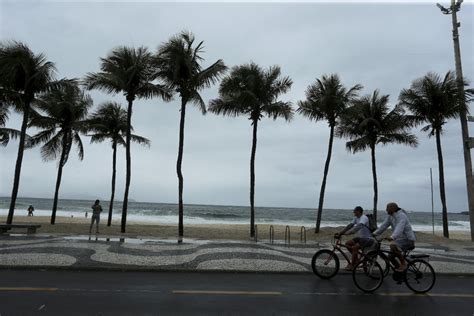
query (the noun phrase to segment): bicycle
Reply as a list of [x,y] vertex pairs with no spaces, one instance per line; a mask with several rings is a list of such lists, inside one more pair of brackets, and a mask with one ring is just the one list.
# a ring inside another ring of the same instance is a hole
[[[398,263],[395,259],[395,255],[390,251],[381,249],[382,242],[388,238],[383,238],[377,241],[377,250],[371,252],[366,255],[362,261],[357,264],[353,271],[353,280],[356,286],[364,292],[369,293],[373,292],[379,288],[383,282],[384,277],[388,274],[391,268],[394,272],[392,277],[398,284],[405,283],[409,289],[416,293],[425,293],[432,289],[436,281],[436,275],[434,269],[425,259],[429,258],[428,254],[409,255],[414,247],[403,252],[403,256],[407,263],[407,268],[402,272],[397,272]],[[383,260],[388,268],[388,272],[380,267],[379,260]],[[358,268],[362,270],[362,273],[357,271]]]
[[[349,253],[348,247],[342,244],[341,237],[343,236],[334,237],[332,243],[333,249],[322,249],[318,251],[313,255],[311,264],[313,272],[319,277],[323,279],[329,279],[335,276],[338,272],[340,268],[340,261],[337,255],[336,251],[338,251],[346,260],[348,264],[351,264],[351,259],[344,251],[346,248]],[[358,255],[362,259],[365,255],[363,250],[359,249]]]

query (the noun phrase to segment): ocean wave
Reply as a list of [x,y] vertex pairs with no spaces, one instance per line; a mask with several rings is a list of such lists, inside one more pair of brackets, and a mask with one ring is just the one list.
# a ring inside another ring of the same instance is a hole
[[[210,225],[215,224],[239,224],[248,225],[250,220],[247,214],[239,216],[238,214],[204,212],[200,214],[190,212],[184,213],[184,224]],[[134,211],[130,211],[127,216],[129,222],[135,222],[157,224],[169,224],[174,225],[178,223],[178,218],[177,213],[172,210],[156,211],[148,210],[144,210],[139,212]],[[303,226],[307,229],[315,226],[314,218],[286,219],[274,217],[272,218],[262,218],[256,217],[255,222],[256,225],[262,225]],[[464,221],[454,220],[449,222],[449,229],[452,231],[470,231],[470,225],[469,221]],[[412,221],[412,226],[415,231],[432,231],[432,224],[424,217],[422,221]],[[58,210],[56,216],[73,217],[85,217],[85,210]],[[326,220],[322,219],[321,227],[334,227],[347,226],[348,220]],[[34,216],[51,216],[51,210],[45,209],[35,209]],[[17,209],[14,216],[18,216],[27,217],[27,210]],[[115,210],[113,213],[113,219],[118,221],[121,217],[121,210]],[[440,221],[435,221],[435,231],[442,231],[442,225]],[[9,209],[0,209],[0,216],[7,216]],[[102,217],[107,217],[108,211],[104,209]],[[89,219],[91,213],[89,209]]]
[[203,213],[195,213],[194,212],[193,217],[214,218],[248,218],[248,215],[241,215],[225,213],[216,213],[207,212]]

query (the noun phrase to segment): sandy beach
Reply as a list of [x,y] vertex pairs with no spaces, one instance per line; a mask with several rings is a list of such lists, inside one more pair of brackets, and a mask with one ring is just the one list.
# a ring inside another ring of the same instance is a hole
[[[107,222],[106,217],[102,217],[100,225],[100,234],[110,236],[139,237],[168,238],[177,238],[178,232],[177,225],[157,225],[131,221],[127,223],[126,233],[120,233],[120,221],[113,221],[110,227],[105,226]],[[38,216],[29,217],[23,216],[16,216],[13,223],[26,223],[39,224],[42,226],[37,231],[38,234],[79,235],[85,235],[89,233],[90,218],[85,218],[57,217],[55,226],[50,224],[50,217]],[[192,225],[184,223],[184,234],[185,238],[212,240],[249,240],[249,225],[236,224]],[[449,243],[471,243],[470,238],[470,233],[466,231],[454,231],[450,232],[450,239],[442,238],[442,232],[439,231],[433,236],[431,232],[417,232],[417,241],[422,242]],[[319,234],[314,234],[314,227],[306,227],[306,235],[307,241],[321,241],[326,242],[331,239],[335,232],[339,232],[342,227],[323,227]],[[257,225],[258,240],[264,241],[269,239],[270,225]],[[274,225],[274,240],[285,240],[285,226],[279,225]],[[301,235],[301,227],[290,226],[290,234],[291,240],[296,242],[300,241]],[[0,217],[0,221],[4,223],[7,219],[4,217]]]

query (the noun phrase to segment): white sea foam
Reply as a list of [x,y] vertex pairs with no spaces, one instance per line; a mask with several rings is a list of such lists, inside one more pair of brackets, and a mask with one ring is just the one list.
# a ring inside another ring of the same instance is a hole
[[[127,222],[173,225],[178,224],[178,217],[175,215],[151,215],[132,212],[129,212],[127,216]],[[205,225],[220,224],[238,224],[249,225],[249,218],[238,218],[234,219],[224,218],[209,218],[188,216],[184,216],[183,220],[185,224]],[[300,220],[300,221],[276,219],[271,219],[263,220],[256,218],[255,225],[278,225],[303,226],[307,228],[316,226],[314,220],[308,221]],[[470,223],[467,221],[449,221],[449,229],[452,231],[470,231]],[[85,218],[85,212],[57,210],[56,216],[77,218],[80,217]],[[336,227],[345,226],[349,223],[346,221],[323,221],[321,223],[321,227]],[[431,231],[433,226],[429,224],[412,224],[414,231]],[[51,216],[51,210],[35,209],[34,216]],[[27,210],[15,210],[15,217],[27,217]],[[121,220],[121,212],[116,210],[113,214],[113,220]],[[0,209],[0,216],[7,216],[9,210],[5,209]],[[438,224],[434,226],[436,231],[442,231],[442,226]],[[107,217],[108,211],[105,209],[102,215],[103,220]],[[88,219],[91,215],[91,212],[88,212]]]

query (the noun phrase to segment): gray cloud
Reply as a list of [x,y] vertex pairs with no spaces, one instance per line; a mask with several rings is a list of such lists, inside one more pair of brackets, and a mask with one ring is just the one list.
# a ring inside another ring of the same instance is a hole
[[[441,14],[433,4],[378,4],[262,3],[258,4],[214,3],[144,3],[73,2],[69,3],[33,1],[21,2],[1,1],[0,6],[0,35],[2,40],[12,39],[24,41],[36,52],[44,52],[48,59],[56,63],[60,77],[80,77],[99,69],[100,59],[117,45],[146,46],[154,51],[161,42],[184,29],[192,30],[199,40],[205,40],[205,65],[221,58],[230,66],[254,61],[264,67],[279,63],[283,73],[295,81],[292,90],[281,98],[295,103],[303,98],[306,87],[323,74],[338,73],[346,86],[364,84],[363,94],[371,93],[375,89],[390,95],[391,105],[395,104],[400,90],[409,87],[411,81],[432,70],[442,74],[454,67],[450,18]],[[248,205],[249,161],[251,145],[251,125],[245,117],[226,118],[208,114],[204,116],[195,108],[190,108],[187,113],[184,163],[185,203]],[[329,131],[325,122],[315,123],[298,116],[291,123],[265,118],[260,122],[256,164],[256,205],[316,207],[326,154]],[[179,99],[168,103],[157,100],[137,100],[134,105],[133,122],[136,133],[153,140],[150,150],[134,144],[132,154],[132,183],[130,196],[138,201],[177,202],[177,183],[175,168],[178,143]],[[416,149],[395,145],[377,148],[377,163],[379,179],[380,207],[387,201],[395,200],[408,209],[430,210],[429,170],[432,166],[437,191],[437,162],[435,140],[415,130],[421,145]],[[372,179],[369,152],[353,154],[346,151],[344,140],[336,140],[329,173],[325,205],[329,208],[350,208],[357,203],[370,209],[372,201]],[[65,198],[109,198],[112,152],[109,144],[86,145],[86,157],[82,163],[72,156],[65,169],[60,195]],[[467,206],[459,121],[448,122],[442,139],[445,161],[448,208],[453,211],[466,210]],[[22,172],[20,196],[53,197],[56,172],[56,162],[42,163],[38,148],[26,152]],[[474,78],[472,4],[464,4],[460,16],[464,73],[467,78]],[[7,197],[10,193],[18,143],[13,142],[5,149],[1,148],[0,195]],[[123,148],[118,161],[117,199],[123,195],[125,165]],[[91,91],[95,104],[114,99],[125,104],[123,95],[109,96],[97,91]],[[206,101],[217,97],[217,86],[202,92]],[[20,116],[14,114],[7,125],[19,128]]]

